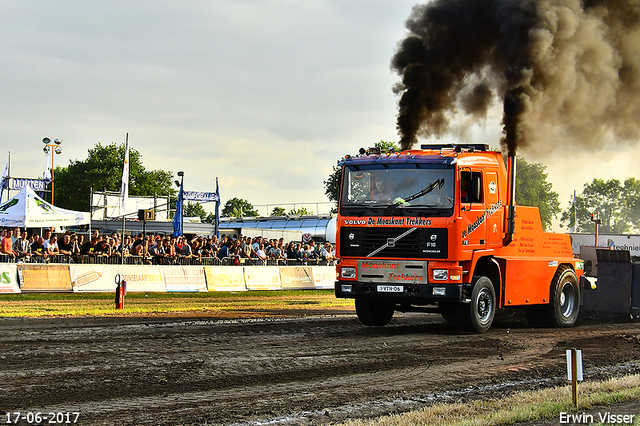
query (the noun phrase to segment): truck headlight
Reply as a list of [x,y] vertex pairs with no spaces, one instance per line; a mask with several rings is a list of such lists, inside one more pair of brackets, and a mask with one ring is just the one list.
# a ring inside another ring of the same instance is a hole
[[344,267],[342,268],[341,269],[341,277],[344,278],[352,279],[356,277],[356,273],[355,268],[351,267]]
[[448,279],[448,270],[446,269],[434,269],[433,272],[433,280],[442,281],[447,281]]

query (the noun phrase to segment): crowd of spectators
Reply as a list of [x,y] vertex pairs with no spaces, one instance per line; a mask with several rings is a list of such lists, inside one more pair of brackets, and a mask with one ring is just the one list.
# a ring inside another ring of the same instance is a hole
[[277,239],[268,239],[261,236],[253,237],[240,235],[213,237],[198,236],[146,235],[140,233],[134,236],[113,232],[109,235],[100,234],[98,230],[94,230],[90,237],[69,231],[59,235],[46,228],[40,236],[37,232],[30,233],[17,227],[1,229],[0,261],[7,262],[64,263],[119,263],[126,260],[126,263],[151,264],[212,264],[221,263],[235,265],[247,263],[252,264],[304,264],[326,262],[333,262],[335,258],[334,247],[328,242],[317,244],[314,240],[308,243],[296,242],[285,242],[283,238]]

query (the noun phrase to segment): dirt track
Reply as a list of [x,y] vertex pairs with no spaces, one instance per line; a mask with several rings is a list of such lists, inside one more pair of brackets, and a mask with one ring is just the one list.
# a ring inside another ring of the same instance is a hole
[[376,329],[362,327],[353,314],[338,313],[334,316],[246,319],[185,318],[62,318],[42,320],[0,319],[0,411],[80,412],[79,425],[185,424],[290,425],[318,424],[409,410],[439,401],[496,396],[520,389],[566,384],[565,348],[582,348],[587,378],[600,378],[640,371],[640,323],[597,324],[584,322],[571,329],[528,329],[525,323],[509,319],[482,335],[462,333],[436,315],[398,314],[388,327]]

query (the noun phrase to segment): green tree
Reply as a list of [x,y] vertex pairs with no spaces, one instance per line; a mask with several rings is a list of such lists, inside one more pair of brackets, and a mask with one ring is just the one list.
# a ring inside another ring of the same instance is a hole
[[[104,146],[99,143],[93,148],[88,150],[88,156],[86,160],[71,160],[68,167],[56,167],[54,172],[55,182],[55,196],[56,205],[72,210],[89,211],[90,205],[90,191],[92,187],[94,191],[120,191],[124,161],[125,144],[119,145],[114,143]],[[173,177],[171,172],[162,170],[147,171],[142,164],[141,155],[137,150],[130,148],[129,155],[129,195],[160,196],[174,196],[176,192],[173,186]]]
[[[327,180],[323,182],[325,189],[325,194],[329,200],[336,203],[336,212],[338,202],[342,172],[341,168],[337,166],[333,166],[332,171]],[[383,141],[381,141],[374,144],[374,147],[378,148],[382,151],[396,151],[400,149],[395,142]]]
[[246,200],[237,198],[234,198],[227,201],[224,206],[221,213],[221,217],[246,217],[259,216],[258,212],[254,209],[253,205]]
[[633,231],[637,233],[640,232],[640,180],[633,178],[627,178],[624,183],[624,207],[623,211],[627,221],[631,226]]
[[[617,178],[606,181],[599,179],[594,179],[590,184],[585,184],[582,193],[576,196],[576,232],[594,233],[594,225],[591,219],[591,214],[596,214],[601,221],[598,232],[607,233],[627,233],[640,228],[640,214],[638,210],[640,202],[640,182],[634,178],[629,178],[622,184]],[[561,215],[561,224],[568,227],[572,206],[569,200],[569,206]]]
[[289,213],[289,215],[312,215],[312,213],[307,210],[306,207],[301,207],[297,209],[292,209]]
[[323,182],[325,189],[325,194],[330,201],[334,202],[336,206],[334,211],[337,211],[338,200],[339,196],[340,186],[342,174],[342,169],[337,165],[332,167],[332,172],[329,176],[327,180]]
[[285,209],[281,207],[274,207],[271,214],[269,215],[272,217],[284,216],[285,214]]
[[530,163],[518,155],[517,161],[516,174],[516,204],[520,205],[537,207],[540,213],[542,225],[545,230],[550,228],[553,220],[561,212],[558,194],[552,190],[552,184],[547,181],[546,166],[540,163]]
[[200,217],[201,221],[204,223],[208,215],[200,203],[195,203],[187,202],[184,207],[183,214],[184,217]]
[[215,221],[215,213],[211,212],[213,213],[208,213],[206,217],[203,220],[204,223],[214,223]]

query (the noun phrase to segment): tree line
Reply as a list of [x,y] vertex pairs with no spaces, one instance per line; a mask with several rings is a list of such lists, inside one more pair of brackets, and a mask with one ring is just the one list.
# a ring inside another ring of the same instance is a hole
[[[575,232],[590,233],[595,229],[590,215],[596,214],[601,222],[599,230],[603,233],[640,233],[640,180],[631,177],[622,182],[616,179],[606,180],[596,179],[585,185],[575,198]],[[120,191],[125,147],[114,143],[107,145],[98,144],[89,150],[86,160],[71,160],[67,167],[55,167],[55,199],[58,206],[73,210],[90,211],[90,191]],[[565,209],[561,209],[558,193],[553,190],[544,165],[540,163],[531,163],[519,156],[516,177],[516,204],[539,207],[543,229],[549,229],[558,217],[563,228],[568,229],[572,220],[573,200],[569,200]],[[142,163],[142,154],[130,147],[129,156],[129,196],[172,196],[174,209],[177,189],[174,185],[174,173],[164,170],[147,170]],[[235,197],[227,200],[220,213],[222,217],[246,217],[259,216],[258,212],[249,201]],[[341,172],[335,165],[332,172],[323,183],[326,196],[337,205]],[[184,217],[200,217],[203,222],[213,223],[215,214],[206,212],[201,204],[188,202],[184,208]],[[298,215],[313,214],[304,207],[287,211],[283,207],[275,206],[269,216]],[[394,142],[381,141],[374,145],[384,150],[398,149]]]
[[[102,145],[99,141],[96,146],[88,150],[88,154],[86,160],[71,160],[68,166],[57,166],[54,171],[54,197],[57,206],[71,210],[90,211],[90,192],[109,191],[120,192],[125,151],[125,144],[118,145],[114,143]],[[129,196],[145,196],[172,197],[173,201],[169,207],[174,209],[178,190],[174,185],[174,173],[164,170],[147,170],[142,163],[142,153],[130,147],[129,152]],[[260,215],[248,200],[233,198],[226,202],[221,212],[222,217],[247,217]],[[184,206],[183,216],[188,217],[200,217],[203,222],[213,223],[215,215],[205,211],[201,204],[188,202]],[[287,214],[307,215],[312,214],[304,207],[292,209]],[[285,208],[275,206],[270,216],[281,216],[286,214]]]

